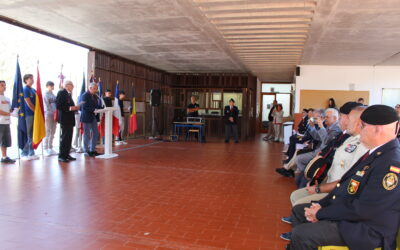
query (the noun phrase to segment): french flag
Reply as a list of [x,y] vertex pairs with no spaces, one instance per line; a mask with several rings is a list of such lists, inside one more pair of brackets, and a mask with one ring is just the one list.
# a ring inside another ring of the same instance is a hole
[[121,109],[119,103],[119,81],[117,81],[115,93],[114,108],[118,108],[114,111],[113,112],[113,118],[112,131],[113,135],[117,137],[119,136],[120,126],[121,125],[119,125],[122,119],[121,113]]

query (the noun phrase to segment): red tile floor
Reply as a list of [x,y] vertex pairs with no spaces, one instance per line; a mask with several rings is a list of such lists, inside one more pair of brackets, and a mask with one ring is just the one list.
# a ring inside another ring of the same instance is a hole
[[192,142],[154,142],[146,140],[131,140],[128,145],[115,148],[120,150],[118,158],[106,160],[87,158],[80,154],[72,154],[78,158],[76,162],[59,164],[56,156],[43,158],[39,160],[12,165],[1,165],[0,170],[0,249],[282,249],[286,243],[278,237],[281,232],[287,231],[291,228],[280,221],[281,216],[288,215],[290,211],[289,194],[295,188],[292,179],[278,176],[273,170],[281,164],[282,144],[264,142],[258,138],[247,142],[225,144],[221,141],[208,142],[203,144]]

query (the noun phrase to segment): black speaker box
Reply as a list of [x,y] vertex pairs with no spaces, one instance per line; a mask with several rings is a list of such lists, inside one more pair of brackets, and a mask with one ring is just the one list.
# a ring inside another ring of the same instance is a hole
[[160,106],[161,102],[161,90],[159,89],[151,89],[150,94],[150,105],[153,106]]
[[300,76],[300,68],[298,65],[296,68],[296,76]]

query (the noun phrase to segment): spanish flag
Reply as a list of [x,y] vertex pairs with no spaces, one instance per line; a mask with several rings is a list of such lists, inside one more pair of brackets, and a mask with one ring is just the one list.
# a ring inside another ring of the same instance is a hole
[[42,140],[46,135],[45,129],[44,108],[41,89],[39,69],[37,68],[36,95],[35,106],[34,114],[33,131],[33,138],[32,145],[34,149],[37,149]]
[[134,90],[134,88],[132,85],[132,97],[131,108],[131,112],[129,124],[129,134],[133,134],[137,129],[137,122],[136,105]]

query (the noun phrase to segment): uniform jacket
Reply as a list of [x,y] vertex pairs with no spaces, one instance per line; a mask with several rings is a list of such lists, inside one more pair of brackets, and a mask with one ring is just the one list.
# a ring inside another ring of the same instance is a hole
[[82,102],[81,107],[81,116],[80,118],[81,122],[86,123],[90,123],[94,121],[92,120],[96,120],[96,116],[94,112],[98,107],[98,104],[97,95],[93,95],[88,91],[82,95],[81,102]]
[[386,250],[391,250],[396,248],[396,238],[400,222],[400,189],[399,185],[400,165],[400,144],[396,138],[378,148],[364,160],[358,161],[349,171],[345,173],[335,189],[319,202],[322,207],[317,214],[318,220],[325,220],[338,221],[339,230],[344,240],[350,249],[373,249],[377,247],[382,247]]
[[[238,108],[235,106],[234,105],[232,110],[231,110],[229,105],[224,107],[224,118],[225,124],[237,124],[239,112]],[[233,117],[234,121],[233,123],[229,121],[229,117]]]
[[62,125],[76,126],[75,125],[75,121],[74,117],[75,111],[70,111],[70,107],[75,105],[71,95],[66,89],[63,89],[58,92],[56,99],[56,105],[58,112],[58,122]]

